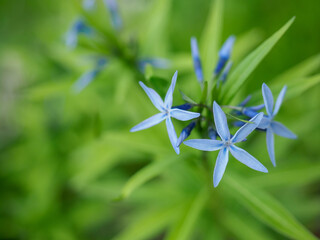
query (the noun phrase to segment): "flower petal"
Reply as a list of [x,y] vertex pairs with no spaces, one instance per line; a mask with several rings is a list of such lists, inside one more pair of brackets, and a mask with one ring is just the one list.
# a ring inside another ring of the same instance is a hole
[[192,119],[197,118],[200,116],[200,113],[192,112],[179,109],[175,108],[176,109],[171,109],[170,114],[172,117],[181,121],[187,121]]
[[226,168],[228,161],[228,148],[224,147],[219,152],[216,162],[214,170],[213,179],[213,184],[216,188],[221,180]]
[[238,130],[232,138],[231,141],[232,143],[236,143],[241,141],[245,139],[259,124],[261,120],[263,117],[263,113],[259,113],[251,119],[249,121],[253,123],[247,123]]
[[167,92],[164,103],[166,108],[170,108],[172,107],[173,95],[174,89],[176,84],[178,72],[177,70],[173,75],[171,84]]
[[271,124],[272,131],[276,134],[283,137],[292,139],[296,139],[297,137],[297,136],[282,124],[280,122],[272,121]]
[[221,149],[223,145],[223,142],[218,140],[202,139],[191,139],[193,140],[188,140],[183,143],[188,146],[199,150],[206,151],[215,151]]
[[258,126],[258,128],[263,129],[265,129],[269,127],[271,120],[270,122],[270,118],[269,118],[265,116],[264,116],[260,122]]
[[273,103],[274,105],[273,97],[272,93],[268,86],[264,83],[263,82],[262,89],[262,93],[266,109],[267,113],[269,116],[273,116]]
[[284,86],[279,94],[277,99],[276,102],[275,107],[273,112],[273,116],[275,116],[278,112],[283,101],[287,88],[287,86]]
[[266,135],[267,147],[269,156],[274,166],[276,166],[275,158],[274,145],[274,135],[271,129],[272,128],[267,128]]
[[244,150],[240,148],[233,145],[230,146],[230,151],[233,156],[239,161],[249,167],[257,171],[265,172],[265,173],[269,171],[255,158],[247,152]]
[[217,131],[222,140],[228,141],[230,137],[230,132],[228,127],[226,115],[225,114],[220,107],[215,101],[213,105],[214,120]]
[[179,146],[178,148],[177,145],[177,136],[173,125],[170,117],[169,116],[166,120],[167,131],[169,136],[170,141],[176,153],[179,154],[180,152]]
[[144,83],[140,81],[139,83],[140,85],[144,90],[152,102],[155,107],[160,111],[163,111],[165,109],[163,101],[157,92],[151,88],[147,87]]
[[149,128],[159,123],[164,120],[167,116],[167,115],[163,113],[159,113],[147,119],[135,126],[130,130],[130,132],[134,132]]

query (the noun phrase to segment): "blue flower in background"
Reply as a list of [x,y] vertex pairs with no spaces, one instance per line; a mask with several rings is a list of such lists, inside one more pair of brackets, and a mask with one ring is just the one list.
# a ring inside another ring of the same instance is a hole
[[220,78],[219,78],[217,83],[219,87],[220,83],[224,84],[226,81],[231,68],[233,63],[232,61],[228,61],[228,62],[223,71]]
[[119,13],[118,9],[118,5],[116,0],[104,0],[104,2],[106,6],[109,11],[111,18],[112,26],[115,28],[113,29],[120,30],[122,27],[122,20]]
[[204,81],[202,68],[201,61],[200,57],[199,52],[197,41],[195,37],[192,37],[191,40],[191,51],[193,60],[194,68],[195,73],[198,80],[201,85],[202,87],[203,85],[203,81]]
[[73,91],[77,93],[81,92],[84,88],[88,86],[94,79],[102,70],[106,65],[107,63],[107,59],[105,58],[99,58],[94,69],[85,73],[74,83],[73,87]]
[[279,122],[273,120],[277,114],[280,108],[284,98],[286,91],[287,87],[285,85],[282,89],[278,97],[274,107],[274,101],[272,93],[268,86],[264,82],[262,88],[262,93],[267,114],[267,116],[264,116],[261,122],[258,127],[258,128],[266,130],[266,138],[268,153],[272,162],[275,167],[276,165],[274,149],[274,133],[280,136],[292,139],[296,139],[297,137],[296,135]]
[[178,72],[176,71],[172,78],[172,81],[170,86],[165,97],[165,100],[163,101],[157,92],[152,89],[147,87],[143,82],[139,82],[139,83],[146,93],[155,107],[161,112],[149,118],[132,128],[129,132],[134,132],[145,129],[149,128],[165,120],[170,141],[173,147],[178,155],[180,151],[177,145],[177,136],[173,124],[172,125],[171,117],[175,118],[182,121],[187,121],[199,117],[200,115],[199,113],[191,112],[183,110],[176,108],[172,108],[173,94],[177,79]]
[[83,0],[83,3],[82,4],[84,9],[87,10],[91,10],[95,7],[96,1],[97,0]]
[[88,26],[85,23],[82,19],[77,19],[79,20],[76,20],[69,31],[67,32],[66,37],[66,45],[72,49],[76,47],[78,43],[78,35],[81,34],[89,35],[92,34],[93,30]]
[[216,76],[220,74],[220,73],[224,67],[226,63],[230,58],[233,46],[235,41],[235,37],[234,36],[230,36],[225,42],[221,48],[219,52],[219,57],[218,62],[214,71],[214,73]]
[[228,161],[229,155],[229,151],[237,160],[251,168],[258,171],[265,172],[269,171],[256,159],[243,149],[239,148],[234,145],[235,144],[242,141],[258,126],[260,122],[263,117],[263,113],[258,114],[250,120],[250,123],[247,123],[238,130],[232,138],[229,130],[226,115],[215,101],[213,105],[214,120],[216,128],[221,140],[198,139],[188,140],[183,143],[188,146],[204,151],[213,151],[220,150],[215,165],[213,177],[213,181],[214,187],[217,187],[225,171]]
[[160,58],[145,58],[138,61],[138,66],[139,70],[143,73],[145,72],[145,68],[147,64],[149,64],[154,67],[160,69],[165,69],[170,67],[170,61],[166,59]]

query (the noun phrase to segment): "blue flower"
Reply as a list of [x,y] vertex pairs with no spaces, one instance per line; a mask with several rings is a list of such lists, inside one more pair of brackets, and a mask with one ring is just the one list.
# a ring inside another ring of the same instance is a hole
[[85,73],[74,83],[73,88],[74,92],[78,93],[80,92],[92,82],[96,76],[100,73],[107,63],[107,59],[105,58],[99,58],[94,69]]
[[215,69],[214,73],[216,76],[220,74],[221,71],[224,67],[226,63],[230,58],[233,46],[235,41],[235,37],[234,36],[230,36],[225,42],[219,52],[219,57],[217,65]]
[[87,10],[91,10],[95,7],[96,1],[97,0],[83,0],[82,4],[84,9]]
[[263,117],[263,113],[258,114],[249,121],[252,123],[247,123],[238,130],[233,137],[231,137],[227,122],[227,119],[225,114],[220,107],[215,101],[213,107],[214,116],[214,120],[216,128],[221,140],[198,139],[188,140],[183,142],[188,146],[204,151],[213,151],[220,150],[217,158],[214,170],[213,179],[214,187],[217,187],[225,171],[229,156],[229,151],[237,160],[251,168],[258,171],[265,172],[269,171],[256,159],[244,150],[235,146],[235,144],[242,141],[258,126],[260,122]]
[[149,118],[132,128],[129,132],[135,132],[141,130],[146,129],[155,125],[165,120],[170,141],[173,147],[178,155],[180,151],[177,145],[177,136],[173,125],[171,119],[171,117],[175,118],[182,121],[187,121],[199,117],[200,115],[199,113],[191,112],[183,110],[176,108],[172,108],[173,94],[177,79],[178,72],[176,71],[172,78],[172,81],[170,86],[165,97],[165,100],[163,101],[157,92],[152,89],[147,87],[144,83],[140,82],[139,83],[146,93],[155,107],[161,112]]
[[160,69],[165,69],[170,67],[170,61],[166,59],[160,58],[143,58],[145,59],[138,60],[138,67],[140,70],[140,71],[144,73],[145,72],[145,68],[147,64],[149,64],[154,67]]
[[104,2],[107,8],[108,9],[111,16],[111,18],[112,26],[115,28],[113,29],[120,30],[122,27],[122,20],[119,14],[117,1],[115,0],[104,0]]
[[77,46],[78,42],[78,35],[82,33],[83,34],[89,35],[92,33],[92,29],[88,26],[85,23],[82,19],[77,19],[79,20],[76,20],[69,31],[67,32],[66,37],[66,45],[71,48],[75,48]]
[[261,122],[258,127],[258,128],[266,130],[266,138],[268,153],[272,162],[275,167],[276,165],[274,149],[274,134],[284,137],[288,138],[293,139],[297,138],[297,136],[283,125],[279,122],[273,120],[277,114],[280,108],[284,98],[286,91],[287,87],[285,85],[282,89],[278,97],[274,107],[274,101],[272,93],[268,86],[263,82],[262,89],[262,93],[267,114],[267,116],[264,116]]
[[199,51],[197,41],[195,37],[192,37],[191,40],[191,50],[193,61],[195,73],[198,80],[202,87],[204,79],[203,78],[203,73],[201,64],[201,60],[199,55]]

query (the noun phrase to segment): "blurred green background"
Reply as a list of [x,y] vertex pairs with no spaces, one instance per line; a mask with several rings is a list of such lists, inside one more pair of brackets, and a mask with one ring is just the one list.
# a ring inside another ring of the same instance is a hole
[[[171,148],[164,125],[132,135],[128,132],[130,128],[155,112],[151,104],[135,81],[139,80],[130,70],[116,63],[111,65],[86,89],[77,96],[69,91],[71,85],[82,73],[90,68],[90,53],[80,50],[70,51],[64,45],[64,35],[80,13],[76,1],[52,0],[0,0],[0,176],[1,186],[0,209],[0,239],[166,239],[281,239],[287,238],[257,214],[242,206],[239,199],[230,197],[229,183],[222,181],[218,189],[213,190],[211,177],[215,155],[210,156],[212,166],[205,181],[191,170],[201,154],[181,146],[182,156],[178,163],[153,178],[123,201],[114,201],[130,177],[153,161],[161,159],[178,159]],[[273,168],[267,156],[264,135],[260,134],[246,143],[249,152],[260,160],[271,171],[266,177],[251,171],[232,160],[226,175],[238,175],[251,185],[276,199],[298,219],[310,231],[320,237],[320,124],[320,86],[316,85],[303,94],[285,102],[278,118],[300,137],[294,141],[276,137],[277,168]],[[223,41],[231,34],[242,36],[252,30],[254,46],[267,38],[293,16],[297,18],[289,30],[251,76],[241,95],[245,95],[260,88],[263,81],[267,83],[286,70],[307,59],[320,53],[319,0],[285,1],[226,0],[225,5],[222,36]],[[210,0],[172,0],[169,5],[161,46],[145,48],[143,54],[153,56],[167,57],[184,55],[189,56],[191,36],[200,37],[205,25],[211,4]],[[144,33],[145,25],[161,5],[162,0],[119,0],[120,12],[130,34],[139,36]],[[182,226],[179,216],[185,216],[190,203],[203,184],[211,188],[208,203],[185,229],[188,234],[182,237],[177,233],[176,226]],[[190,87],[196,85],[190,58],[189,70],[179,69],[178,86],[192,96],[197,94]],[[175,69],[158,72],[169,80]],[[310,73],[320,72],[319,60]],[[191,158],[192,165],[185,165],[184,160]],[[183,126],[177,124],[177,134]]]

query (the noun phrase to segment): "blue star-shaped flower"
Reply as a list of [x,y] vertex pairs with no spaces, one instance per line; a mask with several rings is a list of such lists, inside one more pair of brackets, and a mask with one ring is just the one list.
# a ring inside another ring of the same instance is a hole
[[237,160],[251,168],[258,171],[265,172],[269,171],[256,159],[244,150],[235,146],[235,144],[242,141],[258,126],[260,122],[263,117],[263,113],[260,113],[248,121],[252,123],[247,123],[238,130],[233,137],[231,137],[227,122],[227,119],[225,114],[220,107],[216,102],[214,102],[213,109],[214,116],[214,120],[216,128],[221,140],[198,139],[188,140],[183,142],[188,146],[204,151],[213,151],[220,150],[215,165],[213,177],[213,181],[214,187],[217,187],[225,171],[228,160],[229,151]]
[[175,118],[182,121],[187,121],[199,117],[200,115],[199,113],[191,112],[183,110],[176,108],[172,108],[173,94],[177,79],[178,72],[176,71],[172,78],[172,81],[170,86],[165,97],[165,100],[163,101],[157,92],[152,89],[147,87],[143,82],[139,82],[141,86],[144,90],[152,102],[155,107],[161,112],[147,119],[134,127],[129,131],[134,132],[141,130],[146,129],[155,125],[165,120],[170,141],[173,147],[178,155],[180,151],[177,145],[177,136],[173,125],[171,119],[171,117]]
[[293,139],[297,138],[297,136],[282,124],[278,122],[273,120],[277,114],[280,108],[284,98],[286,91],[287,87],[285,85],[282,89],[278,97],[274,107],[274,101],[272,93],[268,86],[264,82],[262,88],[262,93],[266,110],[268,116],[264,116],[258,127],[258,128],[266,130],[266,139],[268,152],[271,160],[274,166],[276,165],[275,159],[274,146],[274,133],[280,136]]

